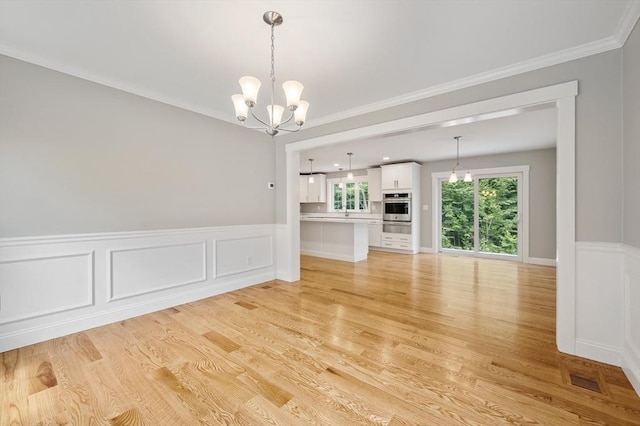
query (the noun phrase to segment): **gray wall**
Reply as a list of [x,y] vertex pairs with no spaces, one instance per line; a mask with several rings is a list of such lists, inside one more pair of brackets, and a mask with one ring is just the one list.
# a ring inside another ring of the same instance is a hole
[[[534,258],[555,259],[556,249],[556,228],[555,224],[556,214],[556,149],[548,149],[487,156],[462,158],[461,162],[465,169],[476,169],[526,165],[530,165],[529,182],[529,256]],[[433,248],[432,243],[433,231],[431,225],[433,217],[432,194],[432,173],[450,171],[452,166],[452,160],[423,163],[421,171],[421,198],[423,206],[427,203],[430,207],[428,211],[421,211],[421,247]]]
[[623,183],[624,187],[623,196],[623,243],[640,249],[640,137],[640,22],[637,22],[634,29],[623,48],[623,139],[624,143],[623,150],[623,166],[624,176]]
[[267,136],[204,116],[0,55],[0,237],[17,237],[99,232],[202,227],[207,226],[270,223],[275,221],[275,191],[267,189],[267,182],[275,180],[275,152],[273,140]]
[[[387,109],[325,125],[306,129],[299,133],[283,136],[278,143],[277,157],[284,155],[284,144],[401,118],[443,109],[574,80],[579,80],[579,95],[576,101],[576,236],[578,241],[622,242],[621,216],[622,193],[611,188],[619,188],[622,178],[622,49],[607,52],[506,78]],[[278,222],[284,222],[284,205],[278,205]],[[278,169],[278,181],[283,183],[285,178],[284,170]]]

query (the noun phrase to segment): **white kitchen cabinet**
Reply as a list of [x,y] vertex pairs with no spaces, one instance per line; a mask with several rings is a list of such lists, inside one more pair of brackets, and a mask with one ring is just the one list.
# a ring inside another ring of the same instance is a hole
[[378,202],[382,201],[381,173],[383,171],[379,168],[373,168],[371,169],[367,169],[368,180],[368,184],[369,202]]
[[382,233],[381,238],[381,247],[401,250],[405,250],[414,251],[412,234]]
[[382,224],[379,222],[373,222],[369,224],[369,247],[380,247],[382,244],[381,236],[382,238]]
[[314,182],[310,184],[308,175],[300,175],[300,203],[321,203],[326,202],[327,185],[326,184],[326,175],[322,174],[313,174]]
[[401,189],[410,190],[419,185],[420,173],[420,165],[412,162],[410,163],[406,163],[387,165],[381,166],[381,190],[392,190]]
[[307,199],[308,191],[308,176],[304,175],[300,175],[302,176],[299,176],[299,189],[300,203],[305,203]]

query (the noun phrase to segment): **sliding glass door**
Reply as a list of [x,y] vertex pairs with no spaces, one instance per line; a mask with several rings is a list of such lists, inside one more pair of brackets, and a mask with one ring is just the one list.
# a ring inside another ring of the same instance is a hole
[[496,175],[476,175],[472,182],[459,181],[452,184],[443,178],[440,182],[440,204],[441,208],[440,233],[440,252],[454,252],[486,257],[510,258],[516,260],[522,260],[522,235],[520,222],[522,201],[522,173]]

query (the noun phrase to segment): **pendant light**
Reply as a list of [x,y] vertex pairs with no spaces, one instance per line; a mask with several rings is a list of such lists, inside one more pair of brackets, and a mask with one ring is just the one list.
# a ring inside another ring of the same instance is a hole
[[314,160],[315,159],[310,159],[308,160],[310,163],[310,174],[308,178],[308,183],[314,183],[314,179],[313,174],[312,164]]
[[[457,136],[453,138],[456,140],[457,148],[456,163],[454,167],[453,168],[448,181],[450,183],[455,183],[459,180],[458,179],[456,172],[460,165],[459,162],[459,140],[462,136]],[[469,170],[466,171],[463,182],[472,182],[473,180]]]
[[350,152],[346,154],[349,156],[349,171],[347,175],[347,179],[349,180],[353,180],[353,174],[351,168],[351,158],[353,154],[353,153]]
[[[340,174],[339,182],[338,186],[341,190],[344,186],[344,185],[342,181],[342,174]],[[339,168],[339,171],[342,172],[343,170],[343,168]]]

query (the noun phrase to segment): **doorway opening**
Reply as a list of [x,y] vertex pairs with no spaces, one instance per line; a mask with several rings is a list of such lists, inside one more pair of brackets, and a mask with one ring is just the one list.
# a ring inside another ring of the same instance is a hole
[[531,108],[554,107],[557,119],[556,178],[557,185],[556,196],[556,310],[556,340],[559,351],[571,354],[576,354],[576,296],[575,213],[575,145],[577,80],[472,103],[446,109],[325,135],[285,145],[286,159],[286,225],[278,229],[278,277],[292,282],[300,279],[299,244],[299,180],[300,152],[311,148],[401,132],[411,132],[430,126],[449,126],[517,114]]

